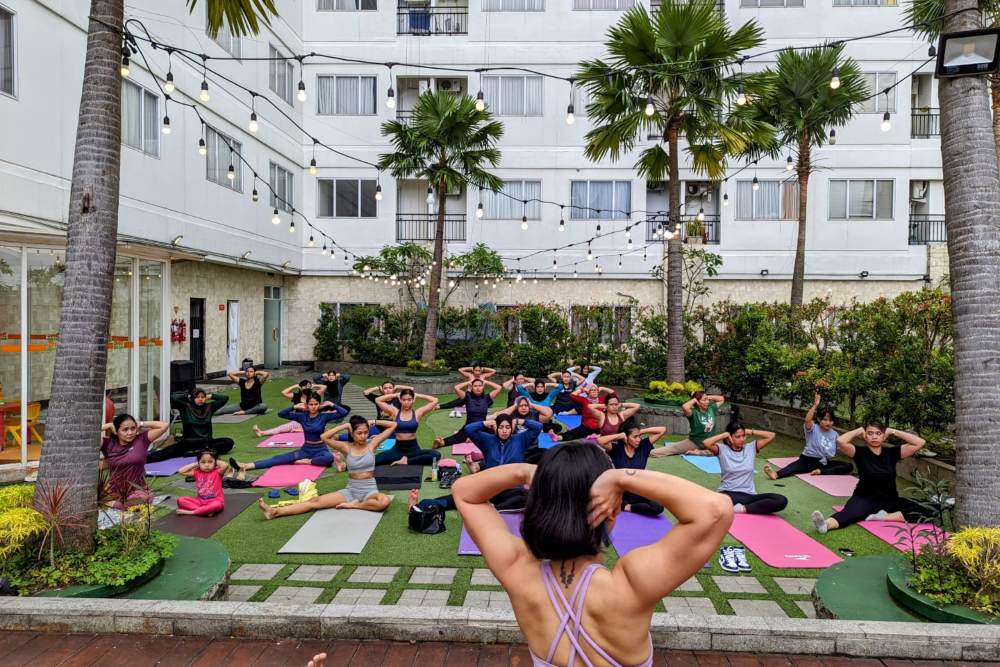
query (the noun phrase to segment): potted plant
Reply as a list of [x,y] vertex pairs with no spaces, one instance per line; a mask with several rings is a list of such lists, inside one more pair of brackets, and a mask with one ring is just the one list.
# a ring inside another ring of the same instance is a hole
[[438,359],[433,362],[428,364],[420,360],[411,360],[407,362],[407,368],[406,375],[412,377],[438,377],[448,375],[450,371],[442,359]]
[[703,222],[696,217],[689,220],[686,224],[686,242],[691,245],[702,245],[704,241],[705,227]]

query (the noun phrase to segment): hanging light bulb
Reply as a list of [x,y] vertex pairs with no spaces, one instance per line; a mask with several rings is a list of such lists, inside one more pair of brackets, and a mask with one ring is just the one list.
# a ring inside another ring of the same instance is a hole
[[627,241],[626,246],[626,250],[630,251],[633,250],[633,242],[631,238],[630,237]]
[[561,217],[559,222],[558,231],[560,232],[564,232],[565,230],[565,222],[563,218]]
[[479,90],[476,96],[475,109],[480,112],[485,110],[484,94],[482,90]]
[[527,230],[529,225],[526,216],[522,216],[521,227],[522,230]]
[[723,196],[723,206],[725,207],[729,205],[729,200],[728,193],[724,193]]
[[163,119],[161,130],[164,135],[168,135],[172,132],[169,116],[165,115]]
[[314,239],[312,234],[311,233],[309,239],[308,243],[309,247],[314,247],[315,245]]
[[377,184],[375,192],[374,197],[376,201],[381,201],[383,197],[381,185]]
[[394,90],[392,86],[390,86],[387,91],[386,106],[390,109],[395,109],[396,105],[395,95]]
[[880,128],[882,132],[887,132],[891,130],[891,125],[890,114],[887,110],[886,112],[884,112]]
[[647,94],[645,107],[644,110],[645,115],[652,116],[655,112],[654,99],[651,93]]
[[575,278],[579,277],[578,276],[578,272],[574,267],[573,276]]
[[841,83],[839,75],[839,67],[834,66],[832,70],[832,76],[829,84],[831,89],[835,90],[839,88]]
[[836,130],[832,128],[831,128],[829,136],[829,142],[831,145],[835,145],[837,140],[836,137]]
[[271,220],[272,224],[276,225],[280,224],[280,219],[279,212],[277,208],[274,208],[273,213],[273,215]]
[[754,191],[758,191],[760,187],[758,178],[755,175],[752,180],[752,190]]
[[203,102],[208,102],[210,99],[209,88],[207,80],[203,78],[200,88],[199,99]]
[[327,246],[325,242],[325,240],[321,250],[321,255],[325,256],[326,254],[327,256]]
[[164,87],[164,91],[169,94],[174,92],[176,88],[175,87],[174,78],[172,72],[168,70],[165,79]]
[[622,257],[623,256],[619,255],[618,260],[618,267],[621,268],[622,266]]
[[593,255],[591,249],[590,243],[588,242],[587,256],[586,257],[588,261],[593,259]]
[[308,170],[309,174],[315,176],[317,172],[317,163],[315,158],[312,158],[310,162]]
[[288,230],[290,234],[295,232],[295,227],[294,220],[290,220],[289,230]]
[[120,73],[122,77],[128,77],[130,74],[130,65],[129,50],[127,46],[123,46],[122,51],[122,56],[120,68]]
[[631,232],[630,228],[626,228],[625,233],[625,238],[628,240],[632,239],[631,238]]
[[705,217],[704,209],[705,208],[701,207],[698,212],[695,218],[699,221],[704,221]]
[[574,106],[573,104],[569,104],[567,108],[567,113],[565,121],[567,125],[572,125],[575,123]]
[[300,79],[298,83],[297,89],[297,97],[298,101],[303,103],[307,101],[307,96],[304,81]]
[[249,131],[255,133],[259,131],[259,125],[256,113],[252,110],[249,121],[248,126]]
[[480,219],[483,218],[484,214],[484,210],[482,202],[480,202],[477,207],[476,211],[475,212],[476,217]]
[[793,164],[793,160],[791,156],[788,156],[786,161],[785,170],[789,172],[793,170],[794,166]]
[[202,156],[207,156],[207,147],[204,138],[200,138],[198,144],[198,153]]
[[736,102],[737,105],[742,106],[747,104],[747,97],[745,93],[744,87],[741,82],[738,87]]
[[435,199],[433,190],[431,186],[428,186],[427,191],[426,204],[430,205],[434,204]]
[[227,178],[231,181],[234,181],[236,176],[235,172],[235,168],[233,164],[230,164],[229,167],[227,174]]
[[259,196],[258,192],[256,188],[255,187],[252,191],[252,201],[255,203],[259,201]]
[[536,285],[538,284],[537,274],[533,276],[533,284]]

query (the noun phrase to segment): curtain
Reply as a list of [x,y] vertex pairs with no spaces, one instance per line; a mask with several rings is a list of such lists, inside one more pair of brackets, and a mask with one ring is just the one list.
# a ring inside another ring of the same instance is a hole
[[[269,86],[272,91],[283,97],[283,88],[279,88],[278,83],[278,73],[279,65],[283,64],[281,62],[273,60],[269,64]],[[273,46],[269,46],[269,58],[275,58],[279,56],[278,52]]]
[[335,77],[329,76],[319,76],[317,82],[317,113],[321,115],[330,115],[335,113],[334,105],[335,81]]
[[359,81],[358,77],[350,76],[351,77],[340,76],[336,77],[335,108],[335,114],[340,115],[357,115],[359,112]]
[[206,176],[208,180],[219,183],[218,164],[218,136],[212,128],[206,126],[205,133],[207,155],[206,153]]
[[874,191],[874,181],[868,180],[853,180],[848,182],[848,217],[853,218],[873,218]]
[[540,11],[544,10],[544,0],[483,0],[483,11]]
[[[896,113],[896,89],[894,88],[887,94],[881,94],[876,98],[877,102],[877,111],[881,113],[888,111],[891,113]],[[893,86],[896,82],[896,74],[893,72],[884,72],[878,74],[878,89],[883,90],[888,87]]]
[[523,199],[529,200],[525,208],[525,214],[529,220],[541,220],[541,205],[540,201],[529,201],[533,199],[537,200],[541,198],[541,181],[523,181]]
[[627,220],[631,211],[631,181],[614,181],[614,207],[615,211],[612,217],[617,220]]
[[141,150],[143,147],[142,124],[142,97],[143,91],[137,84],[122,80],[122,136],[125,144]]
[[741,180],[737,182],[735,220],[748,221],[754,219],[753,210],[753,200],[752,181]]
[[158,97],[147,91],[143,91],[144,95],[143,114],[143,150],[150,155],[158,155],[160,128],[160,124],[161,120],[158,113]]
[[570,219],[583,220],[588,218],[587,209],[587,201],[588,181],[573,181],[571,184],[571,197],[570,202],[571,206],[570,215]]
[[508,116],[523,115],[525,108],[525,90],[523,77],[505,76],[500,76],[500,98],[499,115],[504,116]]
[[[237,191],[242,191],[242,178],[243,164],[239,157],[241,154],[241,144],[234,140],[230,139],[228,140],[232,147],[232,152],[229,157],[235,169],[235,178],[231,183],[225,175],[223,177],[223,184]],[[225,167],[227,173],[229,163]]]
[[13,39],[13,19],[12,15],[0,9],[0,90],[9,94],[14,94],[14,62]]
[[846,205],[847,197],[847,180],[829,180],[829,204],[828,219],[847,219],[847,209]]
[[540,116],[543,112],[543,80],[541,76],[528,76],[524,78],[524,115],[529,116]]
[[596,10],[613,10],[617,8],[617,0],[591,0],[591,9]]
[[881,180],[876,181],[875,212],[876,219],[885,220],[893,219],[893,181],[889,180]]
[[590,0],[574,0],[574,4],[573,9],[576,10],[590,10]]
[[760,189],[755,193],[754,200],[754,220],[777,220],[781,218],[780,200],[781,196],[781,182],[773,180],[765,180],[759,181]]
[[317,5],[317,11],[332,11],[336,9],[337,0],[318,0]]
[[320,179],[318,182],[318,197],[319,201],[318,214],[319,217],[333,217],[334,213],[334,181],[327,179]]
[[610,212],[614,207],[614,186],[612,181],[590,181],[587,204],[591,210],[586,212],[589,219],[602,219],[606,220],[611,218]]
[[[878,91],[877,84],[877,75],[874,73],[863,73],[862,77],[869,94],[870,96]],[[866,99],[861,105],[859,110],[863,113],[874,113],[876,108],[876,101],[875,97],[870,99]]]
[[376,94],[376,77],[362,76],[360,79],[360,88],[359,113],[363,115],[374,115],[376,112],[375,106]]
[[799,188],[797,182],[784,182],[782,185],[782,199],[781,203],[782,211],[782,219],[787,220],[797,220],[799,213]]

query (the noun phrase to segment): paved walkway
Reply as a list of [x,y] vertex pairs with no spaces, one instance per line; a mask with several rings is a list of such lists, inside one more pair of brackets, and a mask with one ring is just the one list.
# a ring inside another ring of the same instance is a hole
[[[297,640],[269,641],[133,635],[78,635],[5,632],[0,635],[0,667],[44,666],[81,667],[89,665],[143,667],[148,665],[208,667],[214,665],[266,667],[271,666],[303,667],[314,654],[323,651],[328,653],[327,667],[360,666],[401,667],[411,665],[422,667],[498,667],[505,666],[530,667],[531,661],[525,646],[503,645]],[[716,667],[928,667],[932,665],[960,665],[969,663],[804,656],[671,651],[656,651],[654,666],[681,665]]]

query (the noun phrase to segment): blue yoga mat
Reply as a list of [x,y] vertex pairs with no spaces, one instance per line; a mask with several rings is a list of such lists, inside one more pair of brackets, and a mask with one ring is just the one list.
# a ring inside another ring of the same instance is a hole
[[714,456],[698,456],[682,455],[683,459],[692,465],[709,474],[721,474],[718,458]]
[[394,447],[395,442],[395,438],[388,438],[382,442],[376,452],[381,452],[386,451]]
[[556,419],[566,426],[567,428],[572,429],[579,427],[581,424],[581,416],[574,414],[562,414],[556,415]]
[[547,432],[539,434],[537,443],[539,448],[546,449],[553,447],[557,444],[551,437]]

